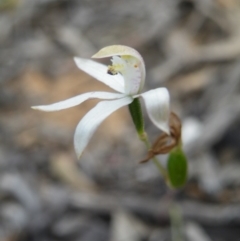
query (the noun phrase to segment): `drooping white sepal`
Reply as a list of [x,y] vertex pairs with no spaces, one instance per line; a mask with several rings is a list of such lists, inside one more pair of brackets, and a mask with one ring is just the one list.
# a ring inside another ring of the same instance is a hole
[[170,103],[170,99],[168,90],[165,88],[158,88],[146,92],[139,95],[143,97],[149,117],[154,124],[160,129],[168,134],[169,134],[169,121],[170,109],[169,107]]
[[124,81],[123,77],[119,74],[115,75],[110,75],[106,72],[108,72],[108,67],[104,65],[91,60],[75,57],[74,60],[79,69],[80,69],[94,78],[95,78],[99,81],[105,84],[111,88],[121,93],[124,93]]
[[102,99],[117,99],[121,98],[125,96],[124,94],[115,93],[105,92],[88,92],[62,101],[52,104],[48,105],[34,106],[31,108],[35,109],[48,112],[53,111],[57,111],[73,107],[80,104],[89,99],[97,98]]
[[124,98],[116,100],[108,101],[103,101],[99,103],[85,115],[79,123],[76,129],[74,136],[74,145],[78,158],[81,156],[83,151],[87,145],[93,134],[99,125],[110,115],[115,111],[120,108],[127,105],[133,101],[134,100],[130,97],[124,97]]

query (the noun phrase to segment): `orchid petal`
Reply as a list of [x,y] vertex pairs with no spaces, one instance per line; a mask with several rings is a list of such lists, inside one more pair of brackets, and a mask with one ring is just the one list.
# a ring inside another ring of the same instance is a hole
[[144,99],[148,115],[152,122],[160,129],[168,134],[169,134],[169,123],[168,125],[170,110],[169,106],[170,102],[169,91],[165,88],[156,88],[158,89],[151,90],[144,93],[140,94],[143,98]]
[[78,68],[80,69],[91,76],[115,90],[121,93],[124,93],[124,82],[123,78],[120,74],[114,75],[110,75],[106,72],[108,71],[108,67],[104,65],[91,60],[75,57],[74,60]]
[[57,111],[68,108],[73,107],[80,104],[89,99],[97,98],[102,99],[117,99],[121,98],[125,96],[125,94],[114,93],[104,92],[88,92],[68,99],[63,101],[48,105],[34,106],[31,108],[35,109],[48,112],[53,111]]
[[99,103],[85,115],[79,123],[76,129],[74,137],[74,144],[76,153],[79,158],[82,154],[83,151],[87,145],[93,134],[97,128],[102,122],[105,119],[111,114],[118,109],[131,103],[134,100],[130,97],[126,97],[121,99],[110,101],[103,101]]

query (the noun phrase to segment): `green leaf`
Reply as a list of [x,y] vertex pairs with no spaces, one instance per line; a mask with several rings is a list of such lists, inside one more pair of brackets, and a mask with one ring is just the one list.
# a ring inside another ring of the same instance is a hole
[[169,179],[169,184],[174,188],[178,188],[182,187],[186,183],[187,179],[188,166],[186,157],[184,153],[181,148],[182,147],[177,147],[171,151],[169,155],[167,164],[167,168]]
[[129,110],[133,121],[136,129],[140,138],[144,135],[144,122],[142,113],[141,104],[139,98],[135,98],[131,104],[129,104]]

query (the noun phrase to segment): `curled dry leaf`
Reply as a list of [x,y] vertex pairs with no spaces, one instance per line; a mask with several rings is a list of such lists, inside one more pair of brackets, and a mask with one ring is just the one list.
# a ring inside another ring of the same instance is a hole
[[163,133],[159,136],[152,146],[152,147],[148,152],[148,154],[146,158],[141,161],[140,162],[140,163],[144,163],[148,161],[156,155],[169,153],[174,147],[178,146],[181,140],[181,122],[178,116],[173,112],[171,112],[169,121],[170,131],[170,135]]

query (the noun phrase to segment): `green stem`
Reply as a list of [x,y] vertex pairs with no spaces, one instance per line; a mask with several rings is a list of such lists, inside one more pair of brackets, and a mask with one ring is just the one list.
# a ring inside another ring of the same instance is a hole
[[[131,104],[129,104],[129,110],[134,124],[137,131],[139,137],[145,144],[148,150],[152,149],[151,148],[151,143],[149,142],[147,134],[144,129],[144,121],[142,113],[141,104],[139,98],[135,98]],[[160,172],[167,183],[168,180],[168,175],[166,169],[159,163],[157,158],[155,156],[152,158],[153,162]]]
[[171,232],[172,240],[175,241],[184,241],[183,228],[183,221],[182,212],[180,206],[177,206],[179,205],[173,203],[170,207],[169,211],[170,213],[171,228]]
[[[152,159],[153,162],[163,177],[166,183],[168,180],[168,175],[166,170],[161,164],[156,157],[155,155]],[[145,131],[144,133],[141,137],[141,139],[145,144],[148,150],[152,149],[151,148],[151,144],[148,139],[148,137]]]

